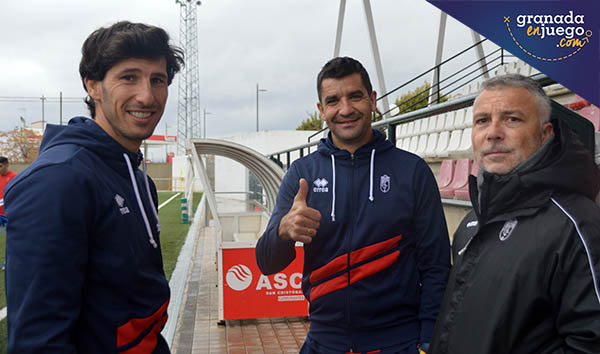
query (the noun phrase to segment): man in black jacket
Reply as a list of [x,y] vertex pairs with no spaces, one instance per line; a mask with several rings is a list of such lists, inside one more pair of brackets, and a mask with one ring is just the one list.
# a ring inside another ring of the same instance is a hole
[[470,193],[473,209],[464,219],[456,232],[453,243],[454,264],[432,341],[431,353],[463,354],[467,353],[488,354],[600,353],[600,210],[593,201],[600,188],[600,176],[590,153],[564,124],[557,120],[550,121],[551,111],[550,100],[535,81],[519,75],[506,75],[487,80],[474,104],[472,137],[474,154],[480,168],[478,177],[470,177]]

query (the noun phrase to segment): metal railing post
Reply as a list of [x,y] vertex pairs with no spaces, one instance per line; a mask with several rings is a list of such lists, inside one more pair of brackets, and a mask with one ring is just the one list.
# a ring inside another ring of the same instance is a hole
[[391,123],[387,125],[388,136],[388,140],[395,144],[396,144],[396,125]]
[[[440,104],[440,83],[439,80],[436,84],[436,93],[435,95],[436,103]],[[436,74],[438,78],[438,81],[441,76],[441,64],[436,66]]]

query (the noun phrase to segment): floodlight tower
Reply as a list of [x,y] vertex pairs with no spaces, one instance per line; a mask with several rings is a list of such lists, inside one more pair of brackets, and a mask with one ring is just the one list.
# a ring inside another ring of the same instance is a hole
[[199,1],[183,0],[176,0],[176,4],[180,5],[180,42],[185,54],[185,65],[178,76],[179,82],[178,115],[177,133],[178,137],[178,153],[185,153],[185,139],[200,138],[200,104],[198,44],[197,17],[197,7],[202,3]]

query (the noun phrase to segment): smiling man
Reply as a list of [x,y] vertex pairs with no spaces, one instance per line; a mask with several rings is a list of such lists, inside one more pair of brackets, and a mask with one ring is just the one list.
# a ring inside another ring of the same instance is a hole
[[427,349],[449,272],[449,240],[439,193],[432,173],[422,158],[397,148],[378,131],[371,128],[372,115],[376,108],[376,93],[372,88],[367,72],[359,62],[350,57],[333,58],[322,69],[317,78],[318,108],[330,131],[327,138],[321,140],[317,151],[295,161],[290,167],[281,185],[274,210],[266,230],[259,240],[256,249],[257,262],[263,274],[275,274],[295,260],[295,242],[304,243],[303,293],[310,303],[310,330],[300,353],[307,354],[333,354],[353,352],[416,354],[419,347]]
[[593,201],[600,188],[600,176],[591,154],[561,120],[551,120],[551,101],[536,81],[520,75],[506,75],[493,78],[483,83],[482,90],[474,102],[472,137],[474,155],[480,167],[478,177],[470,177],[470,193],[473,209],[464,219],[458,228],[452,246],[454,264],[430,349],[435,354],[484,353],[488,354],[597,353],[600,348],[600,210]]
[[159,239],[160,225],[157,212],[157,194],[152,180],[138,168],[143,159],[139,148],[143,140],[151,136],[163,113],[168,94],[168,86],[183,63],[182,50],[169,44],[169,36],[163,29],[138,23],[119,22],[109,27],[98,29],[87,38],[83,46],[80,73],[84,87],[89,96],[85,99],[93,119],[78,117],[71,119],[67,126],[48,125],[41,144],[39,158],[10,183],[5,192],[5,206],[8,219],[6,284],[8,317],[8,353],[170,353],[169,349],[160,332],[166,321],[170,292],[164,273]]

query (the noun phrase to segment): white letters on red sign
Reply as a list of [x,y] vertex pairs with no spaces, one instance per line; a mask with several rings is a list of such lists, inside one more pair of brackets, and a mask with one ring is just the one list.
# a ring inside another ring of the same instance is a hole
[[264,290],[262,289],[270,290],[274,287],[279,290],[283,290],[289,286],[295,289],[300,289],[301,287],[302,273],[293,273],[290,277],[289,284],[287,280],[287,275],[283,273],[277,273],[274,277],[274,284],[272,285],[268,277],[261,274],[261,275],[257,283],[256,290]]
[[290,277],[290,286],[295,289],[299,289],[301,288],[302,274],[300,273],[293,273]]
[[256,286],[256,290],[261,290],[264,288],[268,289],[266,290],[271,290],[272,288],[272,287],[268,278],[268,277],[262,274],[261,275]]

